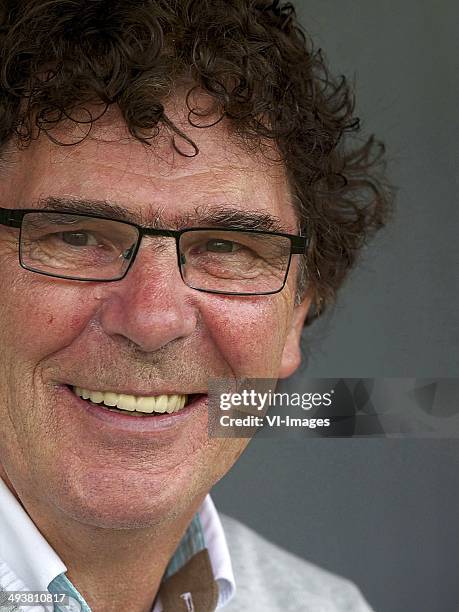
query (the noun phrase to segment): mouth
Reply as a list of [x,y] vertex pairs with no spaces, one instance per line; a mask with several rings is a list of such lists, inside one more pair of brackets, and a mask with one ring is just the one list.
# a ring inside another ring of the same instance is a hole
[[76,386],[66,385],[69,390],[75,395],[89,404],[95,405],[108,411],[134,417],[157,417],[161,415],[171,415],[179,412],[194,402],[197,398],[202,397],[202,394],[181,394],[141,396],[135,395],[121,394],[108,390],[100,391],[96,391]]

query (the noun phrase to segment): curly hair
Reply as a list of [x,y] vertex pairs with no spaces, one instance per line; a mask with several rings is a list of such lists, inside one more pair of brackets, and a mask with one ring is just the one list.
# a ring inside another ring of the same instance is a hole
[[[216,121],[205,122],[209,116],[229,119],[234,135],[249,149],[256,147],[268,154],[266,143],[274,143],[286,170],[301,229],[309,238],[308,252],[303,258],[297,292],[297,302],[308,289],[313,303],[313,317],[317,317],[335,300],[337,291],[367,240],[386,223],[392,209],[392,192],[384,178],[384,146],[372,136],[365,141],[354,137],[360,131],[352,89],[345,77],[333,78],[324,57],[300,26],[292,3],[263,0],[0,0],[0,152],[15,137],[22,148],[43,133],[56,142],[53,131],[62,121],[72,120],[85,126],[87,133],[108,107],[117,104],[132,137],[150,145],[162,126],[170,132],[174,144],[179,136],[192,146],[195,155],[199,152],[194,142],[167,117],[162,103],[181,83],[187,87],[188,122],[194,126],[211,127]],[[194,89],[208,93],[214,104],[207,112],[195,104]],[[102,111],[95,116],[86,107],[93,108],[100,103]]]

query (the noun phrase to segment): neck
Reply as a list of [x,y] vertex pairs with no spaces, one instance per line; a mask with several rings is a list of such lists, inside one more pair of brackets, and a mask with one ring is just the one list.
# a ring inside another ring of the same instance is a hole
[[134,612],[150,612],[166,567],[195,512],[190,512],[189,516],[171,524],[165,524],[160,527],[118,531],[107,533],[108,529],[82,529],[65,533],[65,540],[59,531],[49,538],[50,543],[61,556],[68,567],[67,575],[85,598],[93,612],[113,612],[113,610],[128,610]]
[[[85,599],[93,612],[112,612],[116,610],[128,610],[132,612],[150,612],[157,594],[163,574],[185,531],[203,500],[203,496],[195,501],[185,514],[147,528],[127,529],[113,529],[96,527],[80,523],[65,515],[59,514],[53,509],[42,507],[40,500],[22,498],[21,503],[44,537],[60,557],[67,567],[66,575]],[[18,495],[4,474],[0,474],[18,499]]]

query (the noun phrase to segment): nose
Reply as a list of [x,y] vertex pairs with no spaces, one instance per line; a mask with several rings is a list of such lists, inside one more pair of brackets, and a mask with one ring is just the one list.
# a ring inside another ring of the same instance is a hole
[[130,270],[122,280],[104,285],[99,295],[101,306],[99,310],[99,320],[104,332],[113,337],[122,337],[133,343],[144,352],[156,351],[174,341],[191,335],[196,328],[198,317],[197,309],[193,302],[192,290],[185,285],[181,278],[173,245],[168,243],[167,248],[155,248],[145,239]]

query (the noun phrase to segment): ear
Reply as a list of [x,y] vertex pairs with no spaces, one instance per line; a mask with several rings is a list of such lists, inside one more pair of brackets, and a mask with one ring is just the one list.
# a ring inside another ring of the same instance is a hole
[[297,369],[301,362],[301,352],[300,347],[301,335],[306,317],[311,303],[311,297],[307,296],[298,306],[295,306],[291,323],[290,329],[287,336],[283,351],[278,377],[285,378],[293,374]]

